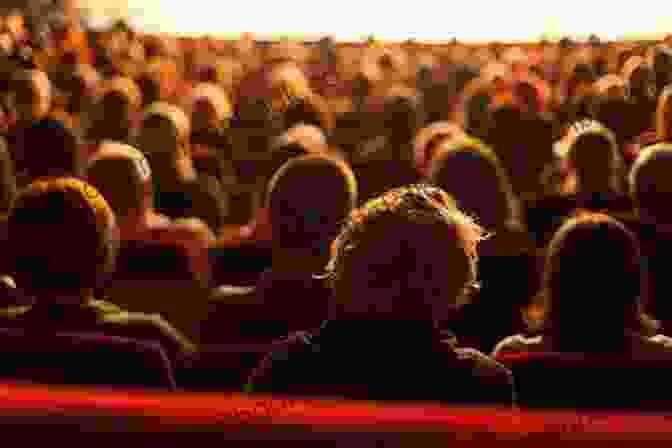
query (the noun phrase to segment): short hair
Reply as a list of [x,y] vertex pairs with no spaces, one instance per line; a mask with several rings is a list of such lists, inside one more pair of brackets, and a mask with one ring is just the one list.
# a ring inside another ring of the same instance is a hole
[[352,170],[343,161],[319,155],[312,155],[296,158],[287,162],[278,170],[270,181],[265,202],[270,214],[273,239],[280,247],[296,249],[312,249],[318,254],[328,253],[328,246],[338,233],[340,226],[357,203],[357,184]]
[[90,161],[87,173],[87,179],[103,196],[108,202],[118,219],[127,218],[132,211],[142,210],[145,204],[144,200],[147,194],[151,189],[151,171],[147,160],[141,152],[131,146],[108,142],[104,142]]
[[11,275],[21,287],[33,292],[56,290],[71,291],[98,287],[102,275],[109,272],[113,265],[116,246],[113,232],[115,224],[114,215],[106,201],[94,187],[76,178],[51,178],[38,180],[32,183],[18,195],[7,223],[10,258],[13,262]]
[[[570,338],[586,334],[580,330],[592,329],[599,330],[605,328],[612,331],[625,330],[643,330],[644,326],[640,312],[641,274],[639,245],[636,236],[616,219],[600,213],[584,213],[567,220],[555,234],[548,248],[544,273],[544,305],[543,328],[553,334],[563,334]],[[571,335],[578,327],[580,333]]]
[[662,143],[644,148],[639,154],[630,171],[629,182],[630,194],[639,214],[647,218],[653,218],[657,221],[665,223],[672,223],[672,214],[669,210],[668,201],[672,194],[672,179],[669,175],[672,171],[672,143]]
[[[209,83],[201,83],[196,86],[192,92],[190,100],[190,107],[192,116],[193,130],[198,131],[208,130],[211,122],[214,122],[218,128],[224,128],[228,127],[228,121],[232,116],[232,105],[226,93],[222,88],[215,84]],[[208,108],[203,108],[204,104]]]
[[476,284],[477,268],[477,245],[484,237],[483,230],[456,207],[454,202],[443,190],[427,185],[411,185],[395,189],[367,202],[363,207],[352,211],[334,245],[326,276],[334,290],[337,310],[380,317],[385,314],[412,319],[435,319],[437,309],[462,305],[466,297],[465,290]]
[[29,178],[70,176],[79,177],[83,176],[83,161],[79,141],[72,131],[68,129],[58,120],[47,118],[37,122],[21,132],[17,147],[22,168],[26,169]]
[[460,209],[467,213],[481,225],[492,231],[519,223],[520,213],[511,182],[494,151],[478,140],[466,137],[446,142],[440,146],[432,166],[431,177],[432,183],[447,192],[457,203]]
[[[37,119],[41,119],[48,113],[51,106],[52,96],[52,86],[47,74],[39,70],[20,70],[12,77],[12,92],[30,92],[31,98],[27,104],[17,104],[17,106],[25,106],[29,104],[34,107],[31,118]],[[17,101],[24,101],[23,97]],[[36,105],[39,109],[35,110]]]

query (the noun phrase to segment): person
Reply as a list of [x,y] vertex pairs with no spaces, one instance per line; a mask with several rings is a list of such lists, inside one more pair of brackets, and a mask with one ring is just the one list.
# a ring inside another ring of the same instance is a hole
[[[313,277],[321,271],[328,261],[330,243],[337,236],[340,225],[357,203],[357,184],[351,169],[342,161],[322,155],[309,155],[290,160],[279,169],[270,181],[265,203],[268,210],[272,235],[272,266],[261,275],[256,285],[256,294],[267,308],[270,316],[279,321],[282,331],[278,331],[277,337],[282,337],[294,331],[317,328],[327,316],[327,307],[330,300],[330,293],[324,282]],[[296,306],[303,308],[301,315],[288,311]]]
[[[465,300],[465,291],[476,282],[477,245],[482,238],[482,229],[456,208],[454,203],[442,190],[425,185],[411,185],[389,191],[353,211],[332,247],[332,256],[326,272],[335,294],[329,317],[316,332],[301,332],[293,334],[268,355],[251,375],[246,390],[253,393],[263,392],[308,397],[332,397],[375,400],[436,400],[454,403],[481,403],[511,405],[515,398],[510,372],[474,349],[459,349],[445,342],[437,331],[436,321]],[[402,381],[389,381],[391,372]]]
[[[556,233],[548,249],[544,272],[542,300],[528,315],[532,337],[519,334],[508,337],[498,343],[492,355],[504,362],[508,359],[535,360],[534,355],[560,359],[558,363],[541,364],[536,373],[517,379],[521,392],[521,401],[544,407],[582,407],[620,409],[647,407],[664,396],[669,408],[669,397],[660,391],[656,374],[672,361],[672,339],[657,334],[659,325],[643,312],[642,297],[645,293],[645,282],[642,277],[640,247],[635,235],[617,220],[601,213],[587,212],[568,219]],[[633,388],[613,388],[624,381],[632,382]],[[522,366],[513,366],[514,374],[530,362],[524,360]],[[644,369],[650,362],[654,362],[652,370]],[[553,381],[554,388],[547,388],[548,381]],[[611,377],[611,381],[604,382],[605,375]]]
[[454,198],[462,210],[480,224],[492,236],[480,244],[479,274],[482,287],[469,304],[464,306],[452,326],[462,342],[489,352],[501,338],[525,328],[522,311],[538,287],[534,274],[536,270],[535,246],[524,224],[519,200],[515,195],[510,181],[493,150],[476,139],[463,137],[440,144],[431,171],[431,182]]
[[137,339],[160,343],[174,363],[186,360],[195,353],[196,347],[159,316],[128,312],[110,303],[98,299],[92,294],[113,268],[118,244],[116,224],[113,213],[106,201],[94,187],[79,179],[63,177],[37,180],[19,193],[8,220],[8,255],[11,261],[9,273],[23,292],[34,300],[33,304],[3,309],[0,315],[0,327],[32,329],[36,331],[90,332]]
[[87,173],[87,181],[96,188],[109,203],[116,217],[120,241],[124,242],[135,241],[154,241],[164,244],[176,245],[184,249],[189,256],[191,272],[198,279],[207,284],[209,264],[207,257],[207,245],[214,237],[207,226],[198,220],[182,221],[174,221],[155,212],[153,205],[152,172],[144,155],[134,147],[114,142],[104,142],[98,151],[89,162]]
[[33,180],[43,177],[56,177],[65,176],[82,177],[84,173],[84,156],[80,142],[71,129],[66,128],[64,124],[58,120],[47,117],[31,124],[23,129],[20,133],[16,135],[15,147],[21,155],[21,160],[17,162],[17,181],[20,186],[25,186]]
[[155,103],[146,112],[138,140],[138,148],[147,156],[154,175],[154,183],[155,205],[158,211],[172,218],[189,217],[199,218],[208,225],[213,233],[218,236],[222,230],[227,213],[227,197],[216,180],[210,177],[200,179],[195,169],[189,143],[190,131],[190,121],[182,109],[167,103]]
[[[128,144],[134,140],[136,128],[135,126],[142,102],[140,89],[132,79],[123,77],[116,77],[109,80],[103,81],[99,87],[98,100],[95,105],[92,122],[88,132],[88,140],[95,146],[106,140],[110,140]],[[95,149],[90,152],[95,152]]]
[[633,226],[640,240],[645,263],[644,272],[647,282],[646,302],[648,311],[659,320],[664,334],[669,334],[672,327],[672,314],[668,299],[667,262],[672,240],[672,216],[667,206],[668,198],[672,193],[669,171],[672,166],[672,145],[665,142],[642,149],[629,175],[630,193],[634,204],[637,219]]

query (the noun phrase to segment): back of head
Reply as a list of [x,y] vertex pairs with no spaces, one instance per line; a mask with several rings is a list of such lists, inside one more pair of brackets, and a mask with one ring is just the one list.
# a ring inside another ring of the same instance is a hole
[[464,136],[464,131],[456,124],[446,121],[440,121],[427,126],[419,131],[415,137],[414,143],[415,159],[415,165],[420,174],[426,176],[430,175],[432,161],[433,161],[442,142],[459,137]]
[[82,175],[83,163],[78,138],[58,120],[48,119],[43,119],[24,129],[17,144],[21,168],[26,170],[29,178],[34,179],[50,176],[73,176],[78,177]]
[[94,188],[82,181],[72,178],[53,178],[35,181],[19,194],[8,220],[9,253],[13,263],[11,273],[17,284],[40,297],[46,294],[60,292],[74,294],[84,289],[97,287],[101,275],[111,270],[114,259],[114,216],[106,201]]
[[92,138],[98,141],[105,140],[112,140],[126,142],[131,131],[131,115],[138,110],[142,102],[140,90],[133,80],[128,78],[116,77],[103,83],[100,87],[99,98],[95,108],[95,115],[90,132]]
[[142,153],[131,146],[109,142],[104,142],[89,163],[87,174],[87,181],[98,190],[108,202],[118,220],[122,222],[127,218],[138,214],[146,210],[149,205],[146,198],[151,197],[151,172],[148,162]]
[[154,103],[148,110],[143,121],[138,140],[140,150],[146,155],[155,174],[155,177],[163,183],[176,181],[184,176],[180,169],[178,161],[188,156],[188,145],[191,132],[189,119],[181,109],[166,103]]
[[438,150],[432,168],[431,177],[432,183],[447,192],[456,201],[459,208],[471,216],[481,225],[489,230],[502,230],[508,226],[518,222],[518,212],[512,187],[505,171],[493,151],[479,141],[467,138],[459,138],[443,144]]
[[212,130],[218,130],[228,126],[228,121],[232,115],[232,106],[224,90],[215,84],[207,83],[203,83],[196,86],[192,93],[191,102],[191,117],[193,132],[202,132]]
[[388,133],[390,134],[395,144],[405,144],[411,142],[422,124],[419,107],[417,99],[407,94],[394,94],[385,98],[384,109],[384,123]]
[[615,191],[619,191],[621,183],[619,176],[623,175],[622,159],[613,133],[604,127],[597,127],[581,131],[571,142],[567,156],[570,166],[575,170],[577,177],[577,183],[579,191],[587,193],[600,193]]
[[557,231],[549,246],[546,261],[544,284],[548,300],[547,307],[546,326],[552,333],[580,337],[586,337],[586,331],[591,331],[598,335],[603,331],[611,337],[628,329],[638,331],[640,284],[640,258],[639,245],[634,235],[615,219],[603,214],[589,213],[569,220]]
[[45,117],[51,108],[52,92],[51,84],[46,73],[38,70],[23,70],[16,73],[12,81],[13,105],[16,111],[19,122],[27,122],[39,120]]
[[641,220],[648,223],[665,224],[672,224],[672,213],[669,206],[669,201],[672,196],[672,155],[672,145],[664,143],[645,148],[641,151],[630,172],[630,192]]
[[328,253],[329,244],[337,234],[340,226],[357,202],[357,184],[353,173],[344,162],[318,155],[300,157],[289,161],[278,170],[271,180],[266,200],[266,204],[270,214],[274,243],[284,249],[294,249],[311,251],[315,255],[324,255]]
[[390,191],[366,203],[363,207],[352,212],[341,233],[335,241],[328,271],[334,290],[338,312],[367,319],[402,319],[431,320],[443,318],[454,307],[460,305],[465,297],[465,289],[474,284],[476,277],[477,243],[482,239],[482,230],[456,208],[451,198],[438,188],[422,185],[412,185]]

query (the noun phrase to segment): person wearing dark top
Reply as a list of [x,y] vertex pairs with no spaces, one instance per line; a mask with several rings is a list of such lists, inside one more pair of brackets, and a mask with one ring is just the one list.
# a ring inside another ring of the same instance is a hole
[[353,211],[332,247],[332,257],[327,268],[327,278],[335,291],[329,317],[317,331],[294,333],[269,354],[251,375],[245,391],[256,393],[272,393],[308,397],[330,397],[373,400],[436,400],[449,403],[513,405],[514,391],[510,371],[476,350],[458,348],[444,341],[436,323],[462,302],[476,279],[477,246],[483,230],[459,210],[445,192],[427,185],[411,185],[390,191]]
[[[547,253],[543,284],[542,302],[529,313],[530,331],[535,336],[529,337],[519,334],[505,338],[495,348],[493,356],[502,361],[532,354],[578,355],[545,370],[536,371],[539,375],[516,379],[521,395],[521,403],[554,408],[562,406],[601,408],[640,406],[640,400],[645,407],[661,396],[666,396],[669,410],[669,395],[662,391],[659,383],[665,375],[646,376],[640,368],[653,362],[661,363],[658,371],[672,363],[672,338],[657,334],[658,324],[642,312],[642,296],[645,291],[641,273],[640,247],[635,236],[620,222],[604,214],[587,212],[567,221],[558,231],[551,242]],[[631,381],[632,385],[624,390],[618,386]],[[617,368],[603,368],[611,364]]]
[[647,311],[651,312],[660,322],[664,334],[668,335],[672,334],[672,307],[670,303],[670,288],[668,279],[670,250],[672,250],[672,214],[668,203],[672,195],[672,184],[670,175],[672,167],[672,144],[663,143],[648,147],[641,151],[630,172],[630,192],[635,206],[637,221],[634,230],[638,233],[644,258],[644,274],[647,280],[647,292],[646,297]]
[[99,333],[160,343],[174,362],[188,359],[195,351],[195,346],[158,315],[150,315],[125,311],[113,304],[97,299],[93,293],[113,267],[116,253],[116,226],[113,214],[106,201],[91,185],[74,178],[52,178],[35,181],[19,195],[8,221],[10,273],[20,289],[29,297],[34,298],[34,304],[9,308],[0,311],[0,327],[21,328],[48,333],[62,331]]
[[222,230],[227,211],[227,197],[222,190],[219,182],[212,177],[198,178],[189,149],[190,125],[188,117],[181,109],[166,103],[154,103],[147,112],[139,135],[138,147],[147,157],[153,173],[155,201],[157,211],[171,218],[190,217],[198,218],[209,226],[211,230],[217,237]]
[[[327,316],[328,304],[330,300],[330,290],[323,280],[315,278],[314,275],[321,273],[329,258],[329,245],[338,232],[341,223],[356,205],[357,195],[357,184],[353,173],[346,164],[338,160],[318,155],[311,155],[291,160],[281,167],[271,179],[266,201],[269,212],[272,231],[272,267],[263,273],[256,286],[256,293],[271,318],[277,321],[278,337],[282,337],[294,331],[316,329]],[[293,312],[301,307],[302,313]]]
[[360,182],[360,203],[383,193],[390,189],[417,182],[421,179],[414,166],[414,155],[413,140],[422,122],[417,98],[407,92],[402,91],[385,98],[382,115],[385,135],[375,139],[367,141],[359,152],[358,156],[353,159],[353,169]]
[[539,245],[544,246],[566,218],[578,209],[583,209],[621,214],[626,214],[632,212],[632,203],[625,191],[625,166],[613,133],[598,122],[585,120],[574,125],[568,136],[556,146],[557,163],[565,172],[549,186],[549,194],[529,203],[527,210],[527,220],[530,230],[535,236]]
[[537,284],[535,275],[537,264],[534,244],[526,231],[519,203],[507,174],[493,151],[479,141],[464,136],[439,145],[432,167],[431,179],[433,184],[441,188],[454,198],[464,212],[473,217],[492,236],[480,244],[479,277],[481,287],[470,303],[462,308],[452,328],[459,335],[460,341],[487,352],[491,350],[497,342],[507,335],[524,330],[523,311],[529,299],[536,293]]

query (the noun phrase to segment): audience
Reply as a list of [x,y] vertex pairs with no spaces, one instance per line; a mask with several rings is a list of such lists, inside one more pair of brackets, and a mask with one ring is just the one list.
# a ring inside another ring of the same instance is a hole
[[[659,374],[663,383],[672,321],[666,274],[672,220],[667,209],[670,127],[671,40],[649,44],[612,42],[468,45],[456,41],[448,45],[392,44],[372,40],[361,47],[325,41],[316,46],[287,41],[263,43],[248,35],[235,42],[142,35],[121,22],[104,31],[85,30],[70,19],[35,23],[16,11],[0,19],[0,236],[4,249],[0,267],[2,327],[95,332],[162,343],[177,368],[192,366],[194,346],[173,328],[184,330],[221,364],[228,365],[223,383],[238,390],[265,349],[238,355],[218,353],[209,344],[264,344],[285,336],[250,378],[249,390],[313,396],[513,404],[512,373],[520,404],[576,402],[576,407],[609,401],[594,366],[628,367],[635,379]],[[119,297],[114,286],[125,271],[142,271],[164,262],[172,267],[146,292]],[[614,396],[626,407],[656,394],[641,386]],[[585,370],[576,377],[550,358],[575,355]],[[564,379],[565,372],[577,388],[535,389],[535,385]],[[645,354],[658,357],[654,374],[636,360]],[[184,280],[202,295],[167,285]],[[493,352],[511,367],[511,372],[485,355]],[[125,303],[149,314],[124,312]],[[385,382],[391,371],[405,380]],[[198,385],[198,367],[187,382]],[[165,302],[141,300],[155,293]]]
[[175,363],[194,353],[195,347],[159,316],[127,312],[92,295],[114,266],[118,233],[113,213],[105,200],[93,187],[80,180],[62,177],[35,181],[19,194],[8,220],[8,251],[12,260],[10,273],[19,288],[29,297],[34,298],[34,304],[5,309],[0,317],[1,327],[80,332],[96,332],[157,342],[161,344]]
[[[470,349],[458,349],[443,340],[436,330],[436,322],[447,315],[466,298],[465,294],[476,278],[477,245],[482,237],[482,229],[463,214],[441,190],[420,184],[390,191],[352,212],[342,232],[335,241],[328,273],[335,294],[331,317],[314,333],[299,332],[291,336],[268,357],[251,376],[248,391],[306,396],[352,398],[382,400],[425,400],[430,398],[446,402],[512,404],[514,395],[509,372],[477,351]],[[404,381],[380,381],[391,373]]]

